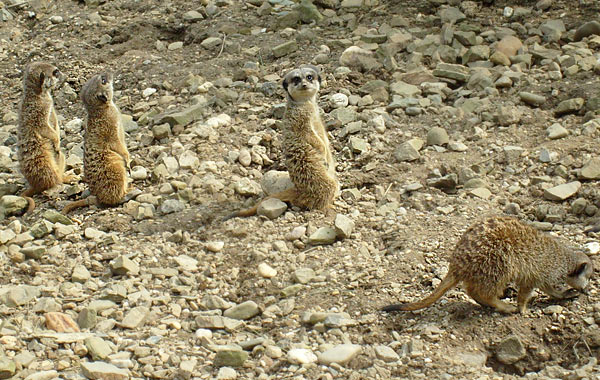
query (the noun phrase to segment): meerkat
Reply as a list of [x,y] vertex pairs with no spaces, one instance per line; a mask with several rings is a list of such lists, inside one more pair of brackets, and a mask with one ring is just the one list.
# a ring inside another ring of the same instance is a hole
[[[276,198],[302,208],[311,210],[315,209],[324,211],[330,207],[339,191],[339,185],[335,173],[335,164],[326,130],[320,116],[317,98],[320,89],[321,79],[319,69],[311,65],[305,65],[286,73],[282,85],[286,93],[287,105],[283,122],[282,143],[287,168],[294,187],[272,195],[266,198]],[[254,207],[231,214],[225,219],[255,215],[260,202]]]
[[119,110],[113,101],[113,76],[109,73],[101,73],[94,76],[86,82],[82,88],[80,97],[87,113],[84,141],[84,176],[90,190],[91,196],[87,198],[69,203],[63,210],[65,214],[76,208],[92,204],[99,204],[111,206],[120,204],[129,190],[127,169],[130,163],[130,157],[125,142],[125,137]]
[[[446,276],[431,295],[418,302],[402,304],[395,304],[384,307],[382,311],[411,311],[425,308],[431,305],[440,298],[449,290],[462,282],[468,294],[479,304],[492,307],[502,313],[526,312],[527,304],[536,288],[556,299],[574,298],[578,291],[584,290],[593,271],[592,261],[585,253],[574,248],[557,238],[542,232],[512,217],[491,217],[468,228],[457,244],[449,261],[449,269]],[[514,283],[518,288],[517,302],[518,308],[499,299],[503,294],[509,283]],[[568,290],[565,285],[572,287]]]
[[74,176],[64,174],[65,166],[65,157],[60,148],[60,129],[51,93],[53,89],[57,88],[63,79],[63,75],[56,66],[45,62],[34,62],[25,67],[23,79],[23,96],[20,106],[18,132],[18,157],[21,171],[30,186],[20,195],[28,200],[28,212],[32,212],[35,207],[35,202],[32,197],[34,195],[66,182],[72,182]]

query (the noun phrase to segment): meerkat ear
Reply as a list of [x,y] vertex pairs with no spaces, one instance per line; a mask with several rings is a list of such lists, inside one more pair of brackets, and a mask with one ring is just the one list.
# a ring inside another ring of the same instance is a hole
[[309,64],[302,66],[311,69],[317,74],[317,79],[319,83],[320,84],[322,80],[321,75],[320,69],[316,66]]
[[40,75],[40,84],[43,84],[45,79],[45,75],[44,72],[41,72]]
[[588,264],[587,262],[582,262],[584,263],[580,263],[575,270],[571,274],[572,277],[576,277],[582,274],[587,268]]
[[283,87],[286,91],[287,93],[288,87],[288,83],[285,77],[283,81],[282,80],[282,85]]

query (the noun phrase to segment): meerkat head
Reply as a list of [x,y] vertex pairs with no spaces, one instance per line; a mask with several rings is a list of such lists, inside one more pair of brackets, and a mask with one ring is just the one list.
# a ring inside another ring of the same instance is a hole
[[593,267],[592,263],[590,259],[585,253],[581,251],[577,251],[576,254],[575,265],[572,271],[568,275],[567,280],[567,284],[573,288],[579,290],[584,290],[587,286],[590,278],[593,272]]
[[292,100],[296,102],[301,102],[313,100],[318,92],[320,88],[321,79],[319,69],[312,65],[304,65],[287,73],[285,76],[282,84],[287,94],[288,100]]
[[82,101],[86,107],[97,107],[102,105],[111,103],[113,98],[113,75],[106,72],[95,75],[86,82],[82,88],[80,96]]
[[38,94],[57,88],[63,79],[63,75],[57,67],[48,63],[42,62],[35,62],[30,64],[26,67],[23,79],[24,89],[31,90]]

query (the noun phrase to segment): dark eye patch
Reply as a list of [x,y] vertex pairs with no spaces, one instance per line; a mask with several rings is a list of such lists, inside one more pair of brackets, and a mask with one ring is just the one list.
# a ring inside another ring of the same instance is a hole
[[61,72],[57,69],[55,69],[52,74],[53,74],[54,77],[59,77],[60,73]]
[[299,85],[297,84],[301,83],[301,78],[298,76],[292,78],[292,82],[296,85]]

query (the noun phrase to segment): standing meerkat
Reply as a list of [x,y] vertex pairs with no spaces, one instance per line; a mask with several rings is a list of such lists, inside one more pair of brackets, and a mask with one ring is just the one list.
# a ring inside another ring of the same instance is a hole
[[51,92],[61,81],[63,76],[57,67],[51,64],[43,62],[34,62],[25,67],[23,79],[23,97],[20,105],[18,133],[18,154],[20,169],[30,186],[20,195],[28,200],[28,213],[36,207],[32,196],[63,183],[72,181],[74,176],[64,174],[65,166],[65,157],[60,148],[60,130]]
[[[305,65],[286,73],[282,85],[286,92],[287,104],[283,122],[282,143],[288,172],[294,187],[272,195],[266,198],[276,198],[302,208],[309,209],[325,210],[330,207],[339,191],[339,185],[335,173],[335,164],[326,130],[320,116],[317,101],[317,96],[320,88],[321,78],[317,67],[310,65]],[[254,207],[231,214],[225,219],[255,215],[260,202]]]
[[129,166],[130,157],[125,143],[124,132],[119,111],[113,101],[113,76],[109,73],[102,73],[94,76],[85,83],[81,91],[80,97],[87,113],[84,142],[84,176],[91,193],[90,197],[69,203],[63,210],[65,214],[76,208],[92,204],[115,205],[120,204],[129,190],[127,170]]
[[[479,304],[492,307],[503,313],[525,312],[529,301],[535,288],[557,299],[573,298],[576,294],[576,290],[584,290],[593,272],[592,262],[586,254],[568,245],[559,239],[536,229],[514,218],[508,217],[491,217],[468,228],[457,244],[449,261],[449,272],[432,294],[420,301],[412,303],[388,305],[382,311],[413,311],[430,306],[452,288],[462,282],[468,294]],[[517,299],[518,308],[499,299],[510,282],[519,287]],[[567,290],[565,284],[573,288]]]

